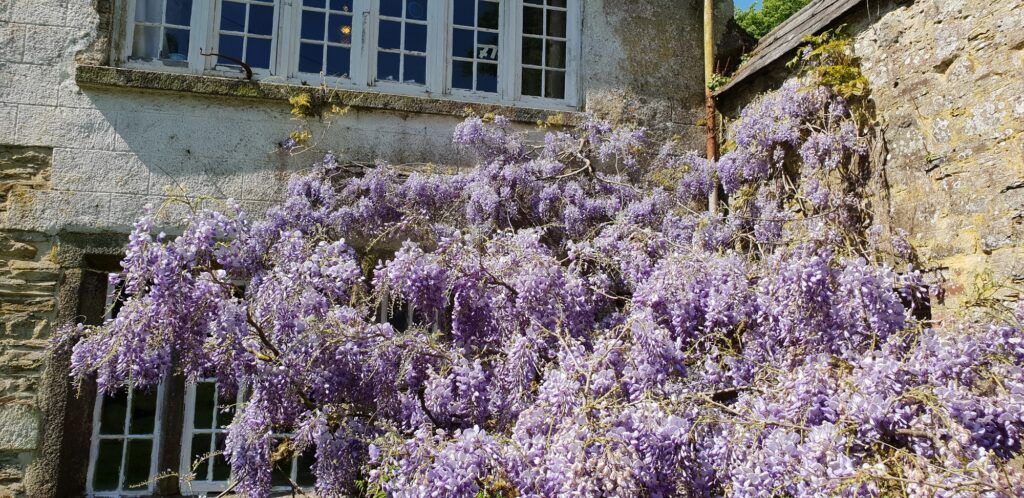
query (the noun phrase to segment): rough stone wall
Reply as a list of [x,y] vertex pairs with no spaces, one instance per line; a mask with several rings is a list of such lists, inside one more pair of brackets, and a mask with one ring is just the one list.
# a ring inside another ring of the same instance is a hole
[[[846,24],[845,32],[853,36],[855,52],[871,87],[871,101],[884,138],[884,161],[874,161],[878,179],[877,196],[871,200],[877,223],[907,231],[924,268],[939,270],[932,276],[947,288],[947,305],[953,307],[971,293],[977,275],[990,271],[996,282],[1020,286],[1024,281],[1024,66],[1024,0],[892,0],[880,2],[863,2],[832,24]],[[793,74],[783,65],[793,56],[789,54],[721,97],[723,110],[733,116],[758,93],[777,87]]]
[[54,248],[48,237],[39,234],[7,232],[0,235],[0,496],[17,495],[25,491],[21,481],[27,467],[34,459],[38,450],[41,415],[37,401],[50,329],[56,314],[56,291],[60,277],[59,267],[56,262]]
[[1024,69],[1024,0],[921,0],[896,8],[877,19],[862,18],[856,28],[855,48],[870,84],[889,151],[885,168],[890,198],[878,201],[881,217],[891,212],[891,224],[909,232],[915,249],[928,264],[941,268],[954,303],[968,296],[977,274],[990,269],[998,283],[1024,284]]

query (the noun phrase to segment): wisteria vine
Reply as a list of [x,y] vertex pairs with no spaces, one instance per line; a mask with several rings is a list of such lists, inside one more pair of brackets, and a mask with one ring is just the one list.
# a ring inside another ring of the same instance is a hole
[[[237,205],[195,212],[182,235],[160,234],[150,214],[135,223],[123,264],[124,305],[117,317],[100,327],[69,329],[63,339],[73,346],[73,372],[80,378],[94,378],[102,391],[154,384],[175,373],[192,380],[209,377],[250,393],[229,429],[226,452],[240,493],[257,498],[270,495],[272,467],[300,452],[315,451],[316,492],[321,496],[435,497],[902,496],[1019,496],[1024,480],[1019,462],[1024,421],[1024,307],[990,321],[967,320],[938,329],[918,318],[928,291],[914,269],[894,268],[882,261],[908,263],[910,247],[892,240],[888,256],[862,205],[867,144],[845,101],[827,88],[792,83],[755,101],[742,114],[731,150],[715,163],[651,138],[641,129],[591,121],[574,129],[548,132],[542,144],[530,142],[502,117],[468,119],[456,128],[454,141],[480,158],[477,168],[458,174],[411,172],[381,163],[354,177],[330,154],[308,174],[291,180],[284,203],[255,220]],[[719,181],[731,200],[720,214],[699,209]]]

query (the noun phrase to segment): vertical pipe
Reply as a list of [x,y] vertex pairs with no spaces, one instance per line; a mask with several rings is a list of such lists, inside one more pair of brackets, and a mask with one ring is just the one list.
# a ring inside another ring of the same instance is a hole
[[[704,0],[703,16],[704,38],[704,67],[706,118],[706,135],[707,159],[714,161],[718,159],[718,148],[716,132],[716,112],[714,96],[711,89],[712,81],[714,77],[715,58],[714,49],[714,0]],[[715,185],[709,197],[709,211],[716,214],[719,206],[718,183],[716,179]]]

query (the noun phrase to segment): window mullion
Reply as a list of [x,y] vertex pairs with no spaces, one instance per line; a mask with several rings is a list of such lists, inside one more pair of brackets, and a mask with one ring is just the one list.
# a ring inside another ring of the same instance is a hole
[[124,482],[126,478],[125,471],[125,465],[129,448],[128,447],[129,438],[126,436],[130,433],[131,427],[131,416],[133,409],[133,399],[134,389],[128,386],[125,417],[123,421],[122,440],[121,462],[119,472],[118,490],[122,490],[126,489],[129,483]]
[[289,78],[296,75],[298,64],[298,52],[300,32],[301,6],[301,0],[292,2],[284,1],[279,8],[279,21],[277,25],[276,48],[276,74]]
[[362,88],[367,86],[368,57],[367,52],[367,28],[369,12],[369,0],[353,0],[352,30],[350,50],[350,63],[349,74],[351,82],[356,86]]
[[188,66],[191,71],[198,73],[203,71],[206,67],[206,58],[200,54],[204,52],[208,53],[207,48],[210,31],[214,22],[213,11],[210,4],[210,0],[195,0],[193,5],[192,14],[190,21],[190,35],[192,38],[188,56],[189,59]]
[[564,98],[569,105],[577,107],[581,104],[578,93],[578,87],[580,75],[580,63],[582,56],[582,6],[580,0],[568,0],[567,4],[566,55],[565,93]]
[[[186,388],[186,392],[181,441],[179,459],[179,475],[184,477],[190,474],[192,462],[191,459],[192,447],[191,449],[193,435],[191,415],[194,413],[195,405],[195,396],[196,384],[190,383]],[[186,491],[187,483],[182,479],[180,484],[183,493]]]
[[[209,0],[211,4],[211,11],[212,13],[207,30],[207,34],[209,37],[209,42],[207,48],[209,53],[216,53],[220,51],[219,21],[221,14],[221,0]],[[209,57],[204,57],[204,68],[208,70],[213,70],[217,68],[218,56],[211,56]]]
[[441,94],[448,93],[445,83],[445,76],[449,62],[446,40],[450,37],[450,18],[448,6],[452,0],[434,0],[428,4],[427,29],[428,34],[426,59],[427,69],[425,81],[427,91]]
[[136,7],[136,0],[126,0],[128,4],[126,9],[125,30],[125,38],[121,55],[124,63],[128,62],[133,51],[135,25]]
[[513,102],[516,98],[516,83],[518,79],[519,55],[521,51],[517,34],[517,29],[519,6],[519,0],[504,1],[499,36],[501,48],[499,52],[499,99],[504,102]]

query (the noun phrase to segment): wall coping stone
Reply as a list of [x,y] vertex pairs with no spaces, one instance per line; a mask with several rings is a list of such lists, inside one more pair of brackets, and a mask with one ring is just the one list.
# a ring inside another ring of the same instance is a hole
[[[74,80],[81,87],[122,88],[277,101],[287,102],[290,97],[319,88],[313,86],[284,83],[255,81],[215,76],[164,72],[93,65],[78,65]],[[544,122],[558,125],[575,126],[583,122],[585,114],[578,112],[555,111],[503,105],[472,103],[455,100],[408,96],[330,88],[341,99],[341,104],[361,109],[454,116],[463,118],[470,114],[483,115],[488,113],[503,116],[513,121],[533,124]]]

